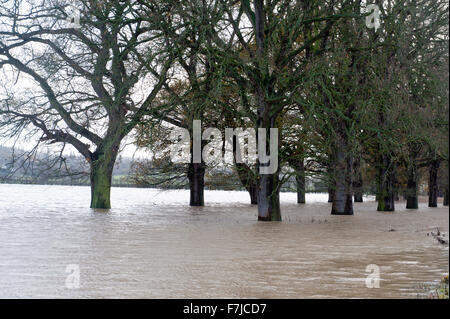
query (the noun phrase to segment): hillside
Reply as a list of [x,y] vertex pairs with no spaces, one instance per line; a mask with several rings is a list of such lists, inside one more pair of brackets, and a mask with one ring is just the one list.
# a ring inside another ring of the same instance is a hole
[[[85,160],[80,156],[66,156],[64,162],[56,162],[54,154],[49,154],[39,153],[33,161],[24,162],[24,159],[20,156],[25,151],[16,149],[14,153],[16,160],[12,167],[13,157],[13,149],[9,147],[0,146],[0,178],[5,179],[8,175],[8,180],[18,181],[23,179],[36,181],[40,183],[54,182],[54,179],[68,181],[84,184],[83,180],[88,176],[89,168]],[[133,161],[130,157],[120,157],[117,161],[114,168],[113,176],[120,177],[125,177],[129,175]],[[10,176],[13,171],[15,172],[14,176]]]

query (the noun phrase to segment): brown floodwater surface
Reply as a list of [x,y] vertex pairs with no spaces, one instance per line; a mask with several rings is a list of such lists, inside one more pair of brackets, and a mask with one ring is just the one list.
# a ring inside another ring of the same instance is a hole
[[[438,283],[441,277],[448,273],[449,261],[448,246],[439,245],[428,233],[439,227],[441,231],[448,233],[449,211],[447,207],[429,208],[422,202],[419,210],[406,211],[404,202],[398,202],[395,213],[378,213],[373,198],[366,198],[366,204],[355,203],[355,216],[331,216],[326,194],[307,194],[307,205],[295,204],[296,194],[281,194],[283,222],[267,223],[256,221],[257,209],[249,204],[248,194],[244,192],[209,191],[205,192],[206,208],[192,208],[186,205],[190,194],[186,191],[165,191],[142,189],[114,188],[112,192],[113,209],[108,212],[88,209],[90,191],[88,187],[0,185],[0,298],[7,298],[416,298],[427,291],[422,286]],[[380,288],[366,288],[366,266],[374,264],[380,268]],[[79,289],[67,289],[67,265],[78,265],[80,272]]]

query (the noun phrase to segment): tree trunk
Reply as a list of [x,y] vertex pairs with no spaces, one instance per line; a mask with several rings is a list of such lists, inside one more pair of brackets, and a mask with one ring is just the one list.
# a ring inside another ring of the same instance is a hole
[[[272,128],[283,128],[277,122],[279,111],[274,112],[278,105],[271,104],[274,103],[267,100],[267,97],[273,96],[275,92],[275,88],[270,83],[270,75],[266,72],[269,68],[269,54],[265,44],[266,40],[265,35],[265,23],[264,0],[254,0],[254,25],[256,49],[256,58],[258,66],[255,76],[256,81],[253,82],[257,107],[258,150],[258,154],[261,159],[259,136],[259,128],[269,130]],[[259,162],[258,168],[260,169],[259,173],[258,198],[258,220],[263,221],[281,221],[280,200],[279,195],[280,189],[279,172],[280,174],[279,159],[277,155],[277,167],[275,172],[266,174],[260,172],[261,170],[270,165],[268,164]],[[271,143],[271,136],[270,132],[266,132],[266,151]],[[280,146],[281,134],[277,134],[276,147]]]
[[389,154],[382,154],[378,169],[377,183],[378,189],[377,191],[378,195],[378,204],[377,211],[395,211],[394,184],[394,169],[391,157]]
[[440,160],[433,160],[429,168],[429,207],[436,207],[438,206],[437,202],[438,196],[438,182],[437,177],[440,164]]
[[257,184],[255,185],[251,184],[247,190],[249,192],[251,203],[251,205],[258,205],[258,188]]
[[90,207],[96,209],[111,209],[110,195],[112,180],[112,174],[115,162],[117,155],[117,151],[108,151],[101,153],[97,152],[93,153],[92,157],[90,178],[91,184],[91,203]]
[[[280,171],[279,158],[277,155],[276,159],[272,159],[272,153],[270,161],[275,160],[277,161],[275,172],[267,173],[265,174],[261,172],[271,166],[273,163],[269,162],[265,163],[258,162],[259,171],[258,200],[258,221],[281,221],[280,196],[280,190],[281,186],[279,178]],[[266,134],[266,150],[262,151],[261,147],[258,132],[258,152],[261,159],[261,152],[265,152],[270,144],[275,143],[277,149],[280,143],[280,136],[273,136],[269,133],[270,129],[266,129],[264,134]],[[258,125],[261,127],[275,128],[276,117],[271,117],[268,125]],[[277,151],[271,148],[270,146],[270,153]],[[278,140],[271,141],[272,138]]]
[[[334,196],[335,192],[335,181],[333,177],[335,173],[334,171],[335,169],[335,161],[333,152],[331,152],[328,157],[327,169],[328,181],[328,203],[332,203],[333,201]],[[328,100],[325,101],[328,102]]]
[[190,206],[204,206],[204,177],[206,168],[204,163],[189,163],[188,166],[188,175],[190,190]]
[[345,141],[340,141],[336,148],[334,158],[335,166],[333,170],[334,189],[332,209],[331,214],[334,215],[353,215],[352,186],[352,162],[351,155],[347,152],[348,149]]
[[280,199],[279,195],[280,191],[279,179],[278,174],[261,175],[259,179],[258,198],[258,221],[281,221]]
[[257,205],[258,203],[258,184],[256,176],[254,176],[254,173],[250,167],[245,164],[241,163],[235,163],[238,176],[242,184],[246,189],[248,192],[250,196],[251,204],[253,205]]
[[363,202],[363,182],[361,170],[361,161],[359,157],[360,156],[357,156],[354,161],[354,179],[353,183],[354,199],[355,202]]
[[[279,158],[277,155],[276,159],[272,159],[272,152],[278,152],[278,149],[273,149],[270,144],[275,143],[276,148],[278,148],[280,144],[280,135],[272,136],[269,128],[276,128],[276,117],[270,117],[268,122],[264,121],[261,121],[257,128],[262,128],[266,127],[263,134],[266,134],[266,146],[265,150],[262,149],[262,145],[260,145],[260,132],[258,132],[258,151],[260,159],[263,151],[267,153],[267,149],[270,149],[270,161],[276,160],[276,171],[265,174],[261,172],[274,164],[270,162],[266,163],[258,162],[259,174],[258,183],[259,181],[258,190],[258,221],[281,221],[280,196],[280,190],[281,186],[279,178],[280,171]],[[260,110],[259,114],[265,114]],[[272,138],[278,138],[275,140],[271,141]]]
[[298,176],[296,177],[297,187],[297,203],[299,204],[303,204],[306,202],[305,189],[305,177]]
[[[280,190],[281,186],[279,178],[280,170],[280,164],[278,155],[274,160],[272,157],[272,152],[278,152],[278,149],[273,149],[270,144],[275,143],[276,148],[278,148],[280,144],[280,135],[272,136],[269,129],[265,129],[263,134],[266,134],[266,148],[264,151],[260,144],[260,133],[258,133],[258,151],[260,159],[262,153],[270,149],[270,161],[276,160],[276,171],[265,174],[261,172],[273,164],[272,162],[264,163],[258,162],[259,173],[258,184],[258,221],[281,221],[280,196]],[[276,117],[269,117],[269,123],[265,124],[260,124],[259,127],[276,128]],[[271,139],[273,139],[278,138],[272,142]],[[259,112],[260,114],[266,112]]]
[[399,185],[397,177],[397,173],[396,170],[393,170],[392,175],[393,173],[393,179],[394,197],[394,201],[398,201],[400,200],[399,189]]
[[408,169],[407,183],[406,198],[406,202],[407,200],[406,207],[408,209],[418,209],[418,178],[417,169],[416,165],[413,164],[412,163]]
[[297,191],[297,203],[302,204],[306,202],[305,199],[305,191],[306,181],[305,174],[304,161],[305,160],[302,159],[298,160],[293,160],[290,164],[291,167],[295,170],[295,174]]
[[331,203],[333,202],[334,194],[334,186],[330,185],[328,188],[328,202]]
[[407,201],[407,190],[403,190],[402,193],[402,197],[404,201]]
[[447,186],[444,191],[444,196],[443,205],[445,206],[449,206],[449,187]]

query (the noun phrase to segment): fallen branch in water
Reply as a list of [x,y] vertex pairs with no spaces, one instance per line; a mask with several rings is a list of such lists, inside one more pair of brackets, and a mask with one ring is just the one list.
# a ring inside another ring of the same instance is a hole
[[[440,244],[447,245],[449,244],[448,239],[444,239],[443,237],[445,237],[445,234],[440,232],[439,228],[436,228],[436,234],[435,232],[431,232],[431,234]],[[427,235],[429,235],[428,233]]]
[[448,240],[443,239],[442,237],[436,236],[435,239],[440,243],[446,245],[448,245]]

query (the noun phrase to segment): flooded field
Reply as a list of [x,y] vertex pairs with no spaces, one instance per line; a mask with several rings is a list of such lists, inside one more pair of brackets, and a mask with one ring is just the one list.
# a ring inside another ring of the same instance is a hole
[[[248,193],[242,192],[206,191],[206,208],[192,208],[187,205],[189,197],[188,191],[163,191],[144,189],[114,188],[112,192],[112,210],[108,212],[88,209],[90,191],[88,187],[0,185],[0,298],[304,298],[415,298],[424,291],[420,286],[438,282],[442,275],[448,273],[449,261],[448,247],[439,244],[428,234],[437,227],[448,233],[449,211],[447,207],[431,209],[421,202],[419,211],[406,211],[404,203],[398,202],[396,213],[377,213],[374,198],[367,198],[364,204],[355,204],[355,216],[331,216],[326,194],[307,194],[307,205],[296,205],[296,194],[282,194],[283,223],[262,223],[256,221],[256,207],[249,205]],[[380,271],[380,288],[366,288],[367,265],[376,265]],[[79,288],[67,286],[67,279],[74,267],[79,270]]]

